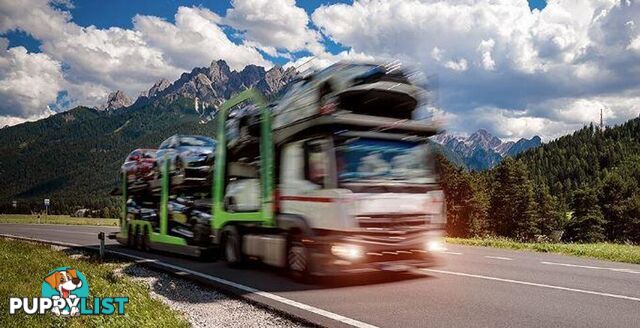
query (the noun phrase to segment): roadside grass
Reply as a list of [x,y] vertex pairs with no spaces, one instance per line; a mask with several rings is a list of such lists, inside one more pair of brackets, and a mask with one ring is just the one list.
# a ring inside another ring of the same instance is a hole
[[118,226],[118,219],[110,218],[87,218],[73,217],[66,215],[42,215],[39,217],[36,215],[10,214],[0,214],[0,223],[17,223],[40,224],[49,224],[72,225],[86,225],[109,226]]
[[519,242],[503,238],[486,238],[480,239],[472,238],[470,239],[446,237],[446,243],[474,246],[479,246],[520,250],[526,250],[539,252],[556,253],[584,257],[588,257],[605,260],[637,264],[640,264],[640,246],[623,244],[603,243],[576,244],[570,243],[531,243]]
[[[132,280],[119,272],[130,263],[114,261],[101,262],[97,257],[90,255],[72,258],[65,251],[55,250],[48,246],[21,241],[0,238],[0,275],[2,279],[0,286],[0,327],[166,327],[189,327],[188,322],[176,311],[172,310],[162,302],[151,298],[149,286]],[[63,266],[69,266],[82,272],[87,279],[90,289],[90,297],[128,296],[129,300],[125,308],[125,315],[99,315],[68,317],[59,317],[50,313],[42,315],[27,315],[21,312],[14,315],[9,315],[8,302],[9,297],[41,297],[41,285],[46,274],[51,270]]]

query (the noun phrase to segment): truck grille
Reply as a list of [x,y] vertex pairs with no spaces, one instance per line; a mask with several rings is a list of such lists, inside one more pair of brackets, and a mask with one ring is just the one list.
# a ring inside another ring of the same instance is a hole
[[392,215],[387,214],[383,215],[378,215],[358,216],[356,217],[359,227],[369,232],[392,232],[396,231],[407,232],[415,231],[424,229],[428,223],[427,216],[423,214],[419,215]]

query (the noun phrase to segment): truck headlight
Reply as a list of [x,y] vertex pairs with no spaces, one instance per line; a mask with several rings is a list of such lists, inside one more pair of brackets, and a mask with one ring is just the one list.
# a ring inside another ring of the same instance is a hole
[[438,238],[436,239],[432,239],[427,241],[426,244],[426,250],[432,252],[437,252],[446,251],[446,248],[442,239]]
[[331,247],[331,253],[336,256],[348,260],[352,261],[357,260],[363,257],[363,248],[357,245],[343,244],[336,244]]

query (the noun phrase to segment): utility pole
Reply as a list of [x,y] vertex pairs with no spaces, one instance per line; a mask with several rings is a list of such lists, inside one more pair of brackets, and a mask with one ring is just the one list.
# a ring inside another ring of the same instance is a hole
[[603,120],[603,110],[601,107],[600,114],[600,130],[601,132],[604,131]]

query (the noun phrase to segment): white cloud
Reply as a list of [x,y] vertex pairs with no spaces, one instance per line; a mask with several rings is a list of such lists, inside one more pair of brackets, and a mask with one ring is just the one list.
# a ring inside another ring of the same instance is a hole
[[482,40],[479,45],[477,50],[482,56],[481,63],[482,61],[482,67],[486,70],[492,71],[495,70],[495,62],[492,57],[492,52],[496,42],[492,39],[487,40]]
[[64,81],[60,64],[45,54],[28,53],[24,47],[7,48],[8,44],[6,39],[0,38],[0,126],[11,123],[20,123],[20,119],[36,119],[48,116],[52,113],[48,105],[55,102],[58,94],[62,89]]
[[[610,116],[622,120],[637,116],[638,106],[623,101],[629,92],[640,91],[640,45],[640,21],[640,1],[599,0],[583,1],[564,0],[550,1],[544,9],[531,11],[526,1],[496,0],[426,0],[422,1],[356,0],[351,4],[336,4],[320,6],[311,16],[313,21],[328,38],[355,51],[379,58],[392,58],[415,64],[428,75],[438,75],[440,83],[440,106],[457,118],[471,117],[496,128],[496,133],[503,137],[531,134],[539,134],[548,139],[560,132],[578,128],[590,117],[582,112],[602,105],[611,110]],[[452,127],[464,131],[483,126],[453,122]],[[492,113],[486,121],[477,113]],[[548,107],[544,105],[562,104],[569,106]],[[491,123],[494,118],[499,124]]]
[[267,52],[271,55],[278,55],[272,49],[283,49],[294,52],[303,50],[307,50],[314,54],[320,54],[324,52],[324,48],[319,41],[321,37],[319,33],[309,27],[309,18],[305,10],[296,6],[295,0],[233,0],[231,8],[227,10],[224,22],[242,32],[247,41],[257,43]]
[[189,70],[194,67],[209,64],[212,59],[224,59],[232,69],[240,69],[249,64],[253,64],[265,66],[271,66],[270,62],[266,61],[255,48],[247,45],[239,45],[232,42],[226,35],[220,26],[221,18],[216,14],[205,8],[198,8],[180,7],[175,16],[175,24],[168,22],[161,18],[153,16],[136,16],[133,20],[135,29],[149,46],[157,49],[165,56],[170,63],[185,70]]
[[[137,15],[133,19],[134,29],[114,27],[103,29],[93,26],[83,27],[74,23],[70,13],[58,6],[54,7],[47,0],[30,0],[15,2],[0,1],[0,33],[18,29],[28,33],[41,42],[42,55],[61,63],[64,68],[64,90],[68,92],[66,107],[81,105],[95,106],[104,102],[111,91],[118,89],[134,97],[161,78],[175,79],[183,72],[198,66],[205,66],[215,59],[225,59],[232,69],[240,69],[249,64],[272,66],[253,46],[233,43],[222,30],[220,17],[208,9],[180,7],[175,16],[175,24],[157,17]],[[30,112],[23,111],[10,113],[16,117],[30,117]],[[52,97],[43,98],[40,110],[44,111]],[[33,102],[23,104],[19,109],[34,106]],[[10,115],[3,110],[0,115]]]

